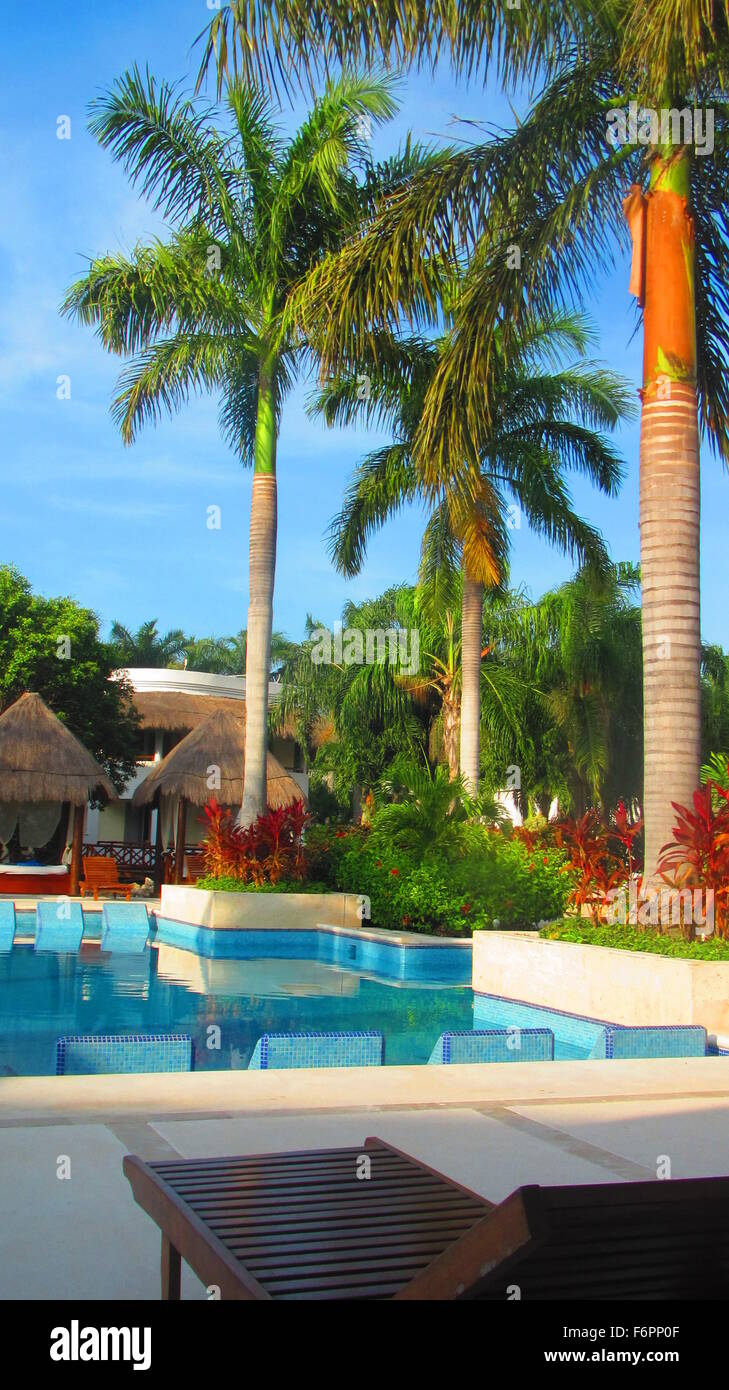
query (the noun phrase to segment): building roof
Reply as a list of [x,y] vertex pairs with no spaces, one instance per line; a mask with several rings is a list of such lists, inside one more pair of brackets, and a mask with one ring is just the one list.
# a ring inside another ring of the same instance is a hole
[[206,718],[213,713],[229,713],[245,720],[245,702],[235,697],[196,694],[168,691],[134,691],[132,698],[143,724],[147,727],[165,731],[193,730]]
[[[170,668],[128,668],[116,674],[125,676],[132,689],[132,699],[144,726],[167,732],[191,731],[212,713],[227,713],[245,717],[245,677],[233,676]],[[269,705],[280,697],[280,687],[274,682],[269,682]]]
[[[202,721],[157,764],[134,792],[133,805],[140,806],[151,803],[158,792],[165,796],[186,799],[194,805],[202,806],[213,797],[223,805],[241,805],[243,796],[243,778],[245,759],[245,712],[238,706],[235,712],[217,710]],[[302,789],[269,751],[267,758],[267,803],[270,809],[289,804],[294,799],[305,799]],[[218,785],[211,785],[211,768],[219,769]]]
[[37,693],[26,692],[0,715],[0,800],[4,802],[70,802],[75,805],[84,805],[90,797],[116,798],[117,794],[106,773],[80,741],[51,710]]

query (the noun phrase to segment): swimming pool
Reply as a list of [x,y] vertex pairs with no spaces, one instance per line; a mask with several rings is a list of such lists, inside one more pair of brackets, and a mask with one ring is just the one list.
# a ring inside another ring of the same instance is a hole
[[[385,1065],[425,1064],[441,1032],[476,1028],[534,1024],[530,1009],[472,993],[470,950],[465,945],[401,946],[332,931],[204,931],[160,918],[145,951],[135,955],[100,952],[100,914],[84,913],[84,937],[80,952],[33,952],[33,915],[23,913],[19,923],[20,941],[0,956],[0,1076],[54,1074],[56,1039],[67,1034],[142,1033],[190,1033],[195,1043],[195,1070],[246,1069],[257,1040],[266,1032],[379,1030],[385,1037]],[[555,1058],[587,1057],[590,1038],[572,1038],[567,1024],[555,1030]]]
[[[246,1069],[259,1039],[266,1033],[342,1033],[375,1031],[385,1036],[385,1065],[426,1064],[441,1034],[468,1030],[549,1028],[554,1035],[554,1060],[561,1061],[613,1055],[599,1048],[607,1030],[605,1022],[471,990],[471,943],[411,938],[333,928],[213,930],[161,917],[151,917],[149,943],[135,954],[100,949],[101,913],[83,910],[83,941],[78,951],[34,950],[35,913],[20,910],[13,948],[0,951],[0,1076],[55,1074],[57,1038],[68,1035],[188,1034],[193,1038],[196,1070]],[[647,1054],[639,1050],[624,1055],[684,1055],[666,1050],[667,1040],[661,1035]]]

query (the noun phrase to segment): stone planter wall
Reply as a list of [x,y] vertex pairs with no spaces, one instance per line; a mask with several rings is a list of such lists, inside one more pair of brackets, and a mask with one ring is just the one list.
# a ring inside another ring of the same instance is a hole
[[616,1023],[642,1025],[703,1024],[710,1033],[729,1036],[729,963],[676,959],[650,954],[540,938],[535,932],[474,932],[473,945],[473,987],[478,993],[493,994]]
[[359,927],[364,925],[357,912],[357,895],[338,892],[324,893],[241,893],[205,890],[178,885],[163,885],[161,900],[161,916],[217,930],[234,930],[248,927],[284,929],[290,927],[313,929],[320,923],[343,927]]

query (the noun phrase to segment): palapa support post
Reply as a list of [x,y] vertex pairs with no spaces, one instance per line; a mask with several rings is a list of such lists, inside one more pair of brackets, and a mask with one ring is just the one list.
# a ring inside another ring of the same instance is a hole
[[86,806],[82,804],[74,806],[74,812],[69,892],[72,897],[78,895],[82,856]]
[[155,798],[154,805],[156,809],[155,861],[154,876],[154,886],[155,896],[160,896],[164,873],[162,846],[161,799],[159,791]]
[[178,802],[175,849],[175,873],[174,880],[176,884],[182,884],[184,876],[184,869],[185,847],[187,803],[185,798],[181,796]]

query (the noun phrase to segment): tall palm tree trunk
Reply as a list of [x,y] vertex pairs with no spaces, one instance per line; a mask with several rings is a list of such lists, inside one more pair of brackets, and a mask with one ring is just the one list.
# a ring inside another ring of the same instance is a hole
[[480,689],[484,585],[470,577],[466,566],[463,580],[461,626],[461,664],[462,680],[460,746],[460,769],[469,792],[474,796],[478,793],[480,745]]
[[249,544],[249,598],[246,659],[246,715],[244,789],[240,823],[247,826],[266,810],[267,719],[268,693],[276,554],[277,522],[275,364],[268,359],[262,364],[259,385]]
[[690,156],[683,150],[667,150],[653,165],[649,191],[641,206],[644,265],[642,296],[644,304],[644,349],[640,465],[640,504],[643,632],[645,757],[644,768],[645,865],[646,886],[657,886],[656,866],[661,847],[670,840],[675,817],[670,802],[690,803],[700,775],[700,488],[696,372],[694,233],[690,207]]

